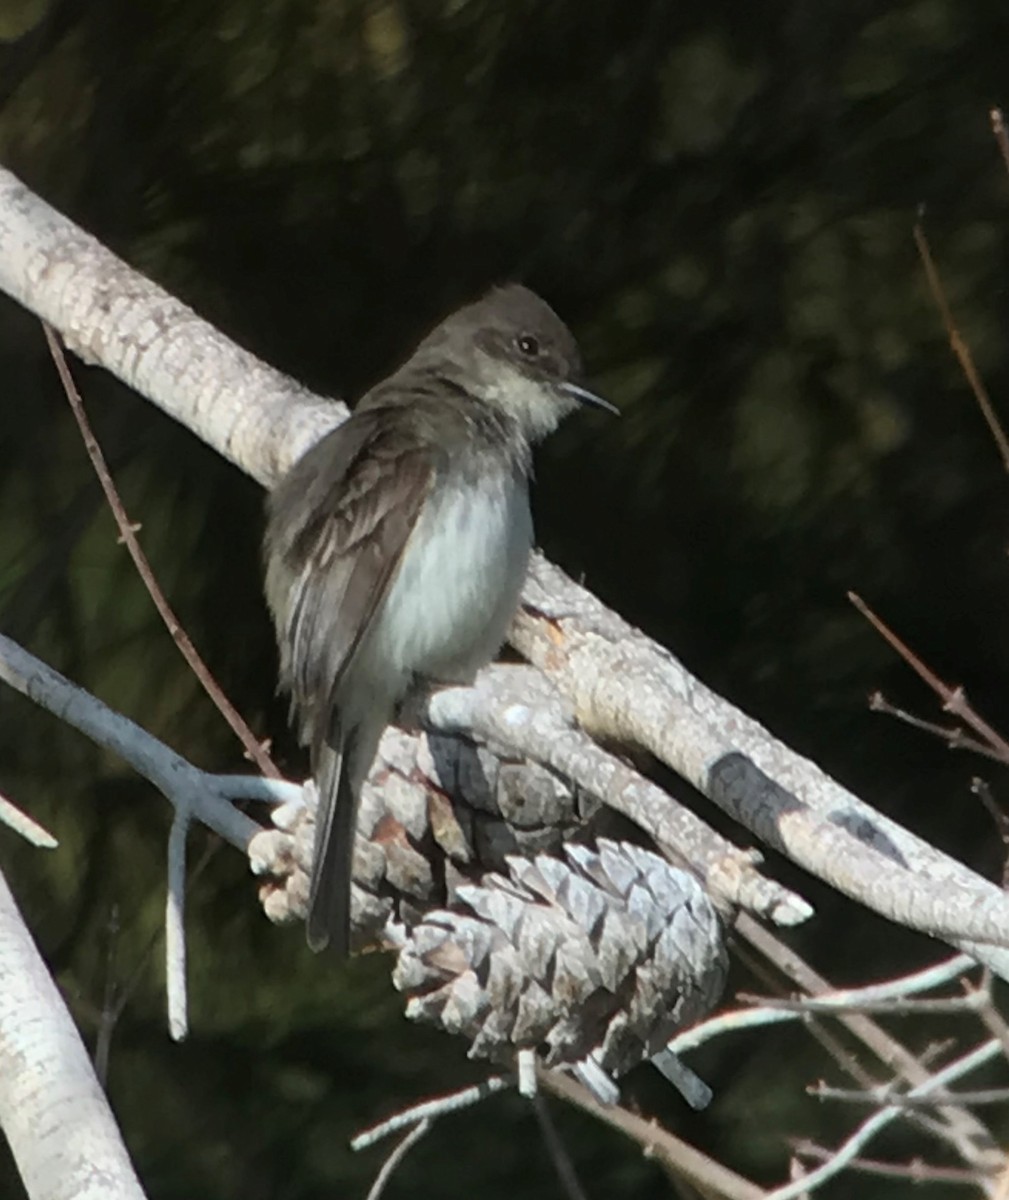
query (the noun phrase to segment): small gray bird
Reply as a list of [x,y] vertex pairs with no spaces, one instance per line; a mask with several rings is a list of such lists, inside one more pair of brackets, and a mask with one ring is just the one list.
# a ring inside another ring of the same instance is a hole
[[532,444],[555,429],[562,417],[582,402],[618,411],[581,386],[581,357],[571,332],[545,302],[523,286],[508,285],[453,313],[431,332],[397,371],[366,393],[348,420],[316,443],[270,494],[265,542],[266,594],[279,638],[281,688],[289,691],[301,741],[308,746],[319,797],[307,932],[309,946],[349,952],[350,889],[358,799],[382,733],[410,689],[424,681],[465,683],[498,652],[517,606],[533,538],[528,492]]

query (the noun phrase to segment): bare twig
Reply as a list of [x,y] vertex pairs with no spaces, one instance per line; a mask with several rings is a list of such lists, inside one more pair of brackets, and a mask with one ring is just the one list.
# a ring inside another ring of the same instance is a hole
[[1001,108],[995,107],[990,110],[990,117],[993,131],[1004,165],[1009,173],[1009,138],[1007,134],[1004,116]]
[[833,1100],[846,1103],[879,1107],[888,1105],[919,1109],[954,1104],[969,1106],[983,1106],[1006,1103],[1009,1098],[1009,1088],[997,1088],[955,1092],[942,1091],[924,1096],[913,1096],[909,1094],[895,1092],[889,1087],[866,1092],[860,1090],[836,1088],[821,1081],[806,1088],[808,1095],[821,1100]]
[[[870,1086],[876,1081],[862,1065],[860,1057],[850,1046],[844,1038],[835,1034],[823,1018],[810,1016],[801,1018],[805,1029],[835,1061],[848,1077],[866,1086]],[[770,991],[783,996],[785,991],[779,972],[789,977],[784,968],[773,956],[778,953],[779,945],[774,938],[767,949],[760,949],[740,937],[734,945],[736,956],[747,966],[750,972]],[[803,963],[810,977],[815,977],[815,973]],[[846,1022],[838,1021],[843,1027]]]
[[122,1009],[117,999],[116,964],[120,926],[118,906],[113,905],[106,930],[107,946],[102,1006],[100,1011],[93,1059],[96,1075],[102,1087],[106,1087],[112,1035]]
[[49,832],[5,797],[0,794],[0,823],[12,829],[32,845],[38,848],[52,849],[57,847],[58,842]]
[[[4,636],[0,635],[0,678],[98,743],[122,757],[165,796],[176,810],[168,847],[168,897],[166,915],[166,962],[170,1032],[178,1041],[186,1032],[184,912],[185,868],[184,843],[187,824],[194,817],[244,853],[261,826],[236,808],[232,802],[237,797],[288,805],[296,803],[303,793],[300,785],[273,778],[217,775],[202,772],[130,720],[118,714]],[[211,845],[204,853],[195,875],[215,850]],[[127,988],[121,998],[120,1010],[131,990]]]
[[561,1138],[543,1095],[538,1093],[533,1098],[532,1103],[543,1139],[556,1171],[562,1190],[570,1200],[588,1200],[579,1180],[569,1153]]
[[166,900],[165,935],[166,982],[169,1032],[174,1041],[182,1041],[188,1032],[186,981],[185,903],[186,891],[186,846],[191,814],[185,806],[178,806],[175,811],[168,840],[167,867],[168,886]]
[[88,454],[120,533],[120,539],[126,547],[142,580],[157,610],[184,659],[228,724],[244,746],[247,754],[265,775],[280,778],[281,774],[241,716],[225,695],[183,628],[163,593],[136,536],[138,526],[130,521],[114,483],[103,453],[87,418],[79,392],[74,382],[57,333],[48,323],[43,321],[43,330],[55,365]]
[[[238,792],[232,791],[229,777],[203,773],[129,719],[117,713],[9,639],[0,634],[0,679],[90,738],[127,761],[143,777],[147,779],[174,805],[185,804],[194,816],[242,851],[261,826],[233,806],[231,797],[242,793],[242,780],[237,780]],[[292,785],[283,788],[283,798],[287,798]]]
[[893,705],[878,690],[869,696],[869,709],[890,716],[918,730],[929,734],[945,742],[949,750],[963,750],[987,757],[1001,763],[1005,762],[1003,756],[980,741],[969,737],[960,726],[945,726],[918,717]]
[[647,1120],[620,1106],[605,1106],[598,1103],[588,1089],[561,1072],[540,1067],[539,1072],[541,1086],[580,1108],[629,1137],[641,1146],[646,1154],[659,1160],[665,1168],[675,1175],[683,1177],[705,1194],[730,1200],[765,1200],[764,1190],[705,1155],[652,1121]]
[[994,410],[990,398],[977,370],[969,347],[957,327],[935,264],[923,225],[920,219],[914,226],[914,237],[925,271],[928,285],[949,339],[950,346],[973,393],[995,442],[1005,469],[1009,472],[1009,442]]
[[668,1045],[668,1049],[679,1055],[687,1052],[714,1038],[747,1029],[757,1028],[801,1019],[804,1014],[797,1009],[782,1010],[764,1007],[729,1011],[708,1019],[676,1035]]
[[[908,1118],[949,1144],[969,1165],[985,1170],[996,1169],[1003,1160],[1002,1152],[992,1149],[990,1131],[970,1110],[946,1106],[933,1118],[917,1113],[908,1114]],[[746,914],[739,914],[735,931],[774,964],[784,976],[812,995],[836,994],[828,980],[814,970],[794,951]],[[897,1069],[910,1083],[925,1085],[932,1077],[926,1065],[868,1015],[839,1011],[836,1018],[852,1034],[858,1038],[890,1069]],[[850,1077],[862,1086],[871,1087],[876,1082],[854,1057],[840,1060]],[[939,974],[958,966],[963,956],[958,956],[926,971]]]
[[[801,1181],[801,1185],[788,1184],[769,1193],[766,1200],[795,1200],[804,1189],[813,1190],[844,1170],[871,1139],[901,1114],[901,1109],[891,1103],[869,1118],[836,1150],[831,1158]],[[1000,1043],[995,1039],[982,1044],[932,1076],[924,1083],[912,1089],[907,1095],[913,1098],[942,1091],[945,1085],[987,1063],[1000,1051]]]
[[1004,1057],[1009,1061],[1009,1025],[993,1005],[990,999],[980,1010],[979,1016],[986,1029],[1001,1042]]
[[351,1140],[350,1146],[353,1151],[360,1151],[404,1128],[454,1112],[478,1103],[492,1095],[515,1085],[514,1076],[491,1076],[479,1084],[459,1090],[449,1094],[411,1106],[376,1125],[363,1131]]
[[382,1193],[392,1174],[408,1153],[426,1134],[430,1129],[432,1122],[430,1118],[424,1118],[415,1125],[403,1138],[387,1158],[367,1195],[366,1200],[378,1200]]
[[[109,980],[112,986],[107,986],[102,1011],[97,1015],[98,1031],[95,1055],[96,1068],[104,1060],[107,1066],[108,1050],[114,1028],[127,1005],[141,984],[149,975],[149,966],[161,936],[167,937],[168,923],[158,927],[149,936],[142,950],[136,956],[132,974],[124,984],[116,986],[113,981],[111,956],[113,951],[110,946]],[[194,867],[188,871],[189,886],[199,879],[222,844],[214,838],[204,848]],[[236,777],[240,783],[246,778],[260,787],[281,788],[286,782],[265,779],[260,776]],[[166,950],[166,959],[178,958],[177,954],[173,956]],[[168,1007],[171,1022],[172,1004],[169,1000]],[[179,978],[180,970],[174,967],[175,977]],[[297,785],[285,784],[293,790]],[[118,932],[118,914],[115,928]],[[172,985],[166,980],[166,989]],[[169,867],[169,879],[173,872]]]
[[[772,1010],[783,1010],[797,1016],[819,1012],[847,1013],[864,1011],[866,1006],[890,1003],[939,987],[961,977],[967,971],[977,968],[978,964],[969,955],[956,955],[938,964],[885,982],[852,989],[822,990],[818,987],[812,996],[797,998],[763,997],[739,993],[740,1000],[757,1004]],[[724,1018],[720,1017],[705,1022],[678,1036],[671,1045],[683,1051],[707,1039],[707,1035],[697,1037],[700,1033]],[[969,998],[977,993],[940,1003],[956,1005],[956,1011],[978,1007],[980,1002]]]
[[974,777],[971,782],[971,791],[980,799],[986,810],[991,817],[1002,844],[1003,850],[1003,859],[1001,881],[1003,890],[1009,890],[1009,816],[1004,807],[996,802],[986,781],[978,777]]
[[897,1000],[838,1000],[834,997],[822,998],[804,998],[766,997],[740,992],[737,997],[743,1003],[759,1006],[758,1011],[762,1009],[787,1011],[802,1016],[809,1014],[837,1013],[840,1008],[846,1012],[871,1013],[890,1016],[935,1015],[975,1013],[983,1002],[978,993],[971,992],[966,995],[942,999],[918,1000],[913,999]]
[[[849,1170],[882,1177],[904,1179],[917,1183],[935,1182],[939,1183],[978,1184],[987,1181],[990,1177],[979,1171],[928,1164],[918,1157],[905,1163],[896,1163],[856,1156],[849,1164]],[[821,1162],[829,1161],[834,1152],[807,1139],[793,1142],[793,1151],[805,1158]]]
[[856,593],[849,591],[848,598],[859,612],[897,653],[939,697],[945,710],[956,714],[977,733],[998,755],[1001,761],[1009,763],[1009,743],[999,735],[995,729],[981,718],[968,702],[963,688],[949,686],[920,658],[899,637]]

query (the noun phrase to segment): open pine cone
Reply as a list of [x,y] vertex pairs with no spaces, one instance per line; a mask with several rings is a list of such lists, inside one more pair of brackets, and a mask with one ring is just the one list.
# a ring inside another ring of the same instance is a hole
[[471,1039],[470,1056],[511,1059],[519,1049],[534,1048],[546,1066],[566,1065],[589,1082],[602,1071],[611,1079],[662,1052],[673,1032],[695,1022],[714,1005],[724,986],[728,963],[719,921],[712,903],[696,879],[655,854],[632,845],[601,840],[597,851],[570,844],[564,850],[567,861],[545,855],[508,859],[509,877],[489,873],[480,883],[457,888],[455,909],[430,912],[410,931],[394,972],[394,984],[409,997],[406,1013]]

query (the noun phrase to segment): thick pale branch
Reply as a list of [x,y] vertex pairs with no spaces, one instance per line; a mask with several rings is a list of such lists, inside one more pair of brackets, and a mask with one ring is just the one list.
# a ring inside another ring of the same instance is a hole
[[0,1126],[6,1135],[30,1200],[143,1200],[143,1194],[87,1052],[58,991],[25,926],[4,878],[0,873]]
[[181,302],[133,269],[32,192],[10,172],[0,168],[0,289],[58,330],[69,348],[85,361],[101,365],[192,430],[217,451],[266,485],[276,480],[320,435],[346,415],[346,409],[318,397],[235,344]]
[[808,918],[813,909],[800,896],[758,872],[753,856],[733,845],[676,800],[616,756],[604,750],[575,723],[570,705],[542,674],[530,668],[493,667],[481,672],[474,687],[443,689],[426,698],[423,715],[426,726],[441,732],[478,736],[541,762],[636,822],[672,855],[700,876],[713,895],[731,907],[743,907],[779,925],[794,925]]
[[870,807],[687,672],[675,656],[623,620],[541,556],[535,560],[510,638],[572,700],[578,720],[591,732],[645,747],[766,843],[859,902],[897,922],[951,941],[1009,980],[1009,904],[1002,890]]

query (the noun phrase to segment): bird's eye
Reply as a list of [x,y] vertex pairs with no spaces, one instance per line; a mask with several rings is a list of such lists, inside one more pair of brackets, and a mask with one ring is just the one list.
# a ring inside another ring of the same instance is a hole
[[540,346],[538,339],[531,335],[525,334],[517,337],[515,343],[519,351],[527,357],[534,358],[539,354]]

